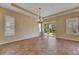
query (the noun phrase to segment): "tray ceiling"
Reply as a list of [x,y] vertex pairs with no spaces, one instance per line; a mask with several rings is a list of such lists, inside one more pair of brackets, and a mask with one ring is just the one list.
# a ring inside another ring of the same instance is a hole
[[[43,17],[57,13],[62,11],[76,7],[78,7],[79,5],[78,3],[16,3],[16,5],[17,5],[27,10],[28,10],[33,13],[38,15],[39,13],[38,7],[39,8],[41,8],[41,16]],[[0,7],[6,8],[17,12],[24,13],[26,12],[24,11],[10,5],[12,4],[9,3],[0,3]],[[27,11],[27,13],[28,13],[28,12]]]

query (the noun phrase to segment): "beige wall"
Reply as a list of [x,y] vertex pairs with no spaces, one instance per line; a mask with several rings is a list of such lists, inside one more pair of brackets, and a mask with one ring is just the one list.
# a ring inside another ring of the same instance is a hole
[[[36,19],[30,16],[24,15],[14,12],[1,8],[0,9],[0,44],[5,44],[3,43],[11,42],[19,40],[21,40],[34,37],[38,36],[39,32],[38,34],[38,25],[35,20]],[[5,37],[4,34],[4,16],[6,15],[10,15],[15,17],[15,23],[16,27],[15,25],[16,29],[15,27],[16,33],[16,35],[12,37]]]
[[[79,12],[74,12],[72,13],[66,14],[59,16],[57,16],[53,18],[51,18],[51,21],[56,20],[56,24],[57,28],[56,32],[58,32],[56,34],[57,38],[62,38],[66,39],[71,40],[79,41],[79,35],[75,35],[71,34],[73,35],[69,34],[66,34],[66,19],[72,17],[79,17]],[[49,20],[49,22],[50,22],[50,21]]]

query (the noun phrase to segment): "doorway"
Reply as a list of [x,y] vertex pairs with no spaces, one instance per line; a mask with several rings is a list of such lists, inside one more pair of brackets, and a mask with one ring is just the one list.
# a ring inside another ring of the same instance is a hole
[[53,22],[48,22],[44,23],[43,28],[44,28],[43,32],[44,30],[44,35],[49,36],[55,36],[56,34],[56,21],[51,21]]

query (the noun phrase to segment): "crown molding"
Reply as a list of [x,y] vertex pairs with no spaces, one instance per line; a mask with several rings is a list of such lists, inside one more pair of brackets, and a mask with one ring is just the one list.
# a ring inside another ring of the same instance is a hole
[[35,16],[39,16],[38,15],[24,8],[20,6],[15,4],[16,3],[11,3],[11,6],[15,7],[22,10],[31,14]]
[[62,11],[58,13],[47,16],[43,17],[43,19],[48,19],[59,16],[67,14],[74,12],[75,12],[79,11],[79,6],[77,6],[77,7],[65,10],[66,11]]

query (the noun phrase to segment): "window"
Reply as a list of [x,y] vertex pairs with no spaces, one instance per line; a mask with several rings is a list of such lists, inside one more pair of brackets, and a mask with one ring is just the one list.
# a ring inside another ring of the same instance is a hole
[[15,18],[11,16],[5,16],[5,36],[11,36],[15,35]]
[[77,17],[73,18],[70,18],[66,20],[66,30],[67,34],[79,34],[79,18]]

